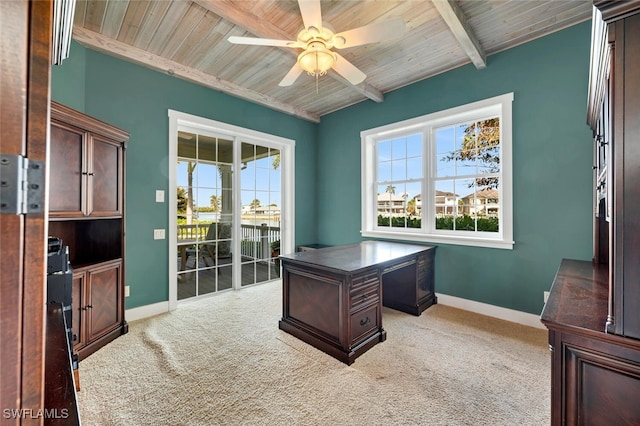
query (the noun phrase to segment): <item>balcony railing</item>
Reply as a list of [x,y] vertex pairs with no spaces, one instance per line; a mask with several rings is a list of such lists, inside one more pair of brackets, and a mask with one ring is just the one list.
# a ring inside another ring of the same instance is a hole
[[[251,225],[241,224],[241,230],[240,241],[241,254],[243,258],[260,259],[267,259],[271,257],[271,244],[275,241],[280,240],[280,228],[263,225]],[[177,225],[177,234],[178,242],[187,240],[196,241],[202,241],[206,239],[206,235],[209,228],[209,224],[192,224],[188,225]]]

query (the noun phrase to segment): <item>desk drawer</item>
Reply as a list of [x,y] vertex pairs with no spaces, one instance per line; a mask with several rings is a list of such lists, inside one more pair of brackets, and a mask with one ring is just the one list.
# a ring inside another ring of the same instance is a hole
[[379,278],[377,270],[375,270],[363,274],[358,276],[354,276],[352,280],[352,285],[351,290],[352,292],[357,291],[361,288],[370,286],[379,283]]
[[352,344],[357,344],[362,339],[366,337],[379,328],[378,317],[379,319],[379,304],[375,304],[370,307],[359,311],[351,315],[351,328]]
[[373,303],[378,303],[380,297],[379,290],[379,284],[377,281],[365,287],[360,287],[356,289],[352,289],[351,294],[351,298],[350,311],[353,312],[366,305]]

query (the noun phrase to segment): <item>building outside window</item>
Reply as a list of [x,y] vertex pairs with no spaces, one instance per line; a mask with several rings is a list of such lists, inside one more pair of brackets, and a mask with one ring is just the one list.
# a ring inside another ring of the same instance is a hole
[[362,132],[362,236],[369,237],[434,242],[503,248],[513,248],[512,225],[511,142],[511,108],[513,93],[503,95]]

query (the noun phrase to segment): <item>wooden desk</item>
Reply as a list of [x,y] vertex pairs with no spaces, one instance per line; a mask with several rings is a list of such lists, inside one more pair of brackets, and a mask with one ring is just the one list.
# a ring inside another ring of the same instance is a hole
[[279,323],[280,328],[347,364],[352,364],[356,358],[379,342],[386,340],[386,332],[382,325],[382,305],[417,315],[436,302],[434,286],[433,261],[436,247],[376,241],[367,241],[358,244],[325,248],[280,256],[283,268],[283,316]]
[[315,250],[323,248],[331,247],[332,246],[321,244],[304,244],[306,245],[302,245],[298,246],[298,250],[296,251],[306,251]]

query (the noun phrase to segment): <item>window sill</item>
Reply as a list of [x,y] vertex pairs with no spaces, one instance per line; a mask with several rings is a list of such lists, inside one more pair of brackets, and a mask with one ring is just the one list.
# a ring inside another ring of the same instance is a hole
[[413,234],[400,232],[376,231],[361,231],[362,237],[401,240],[418,242],[433,243],[460,245],[489,248],[504,249],[512,250],[515,242],[506,240],[479,238],[467,238],[456,236],[436,235],[432,234],[426,235]]

